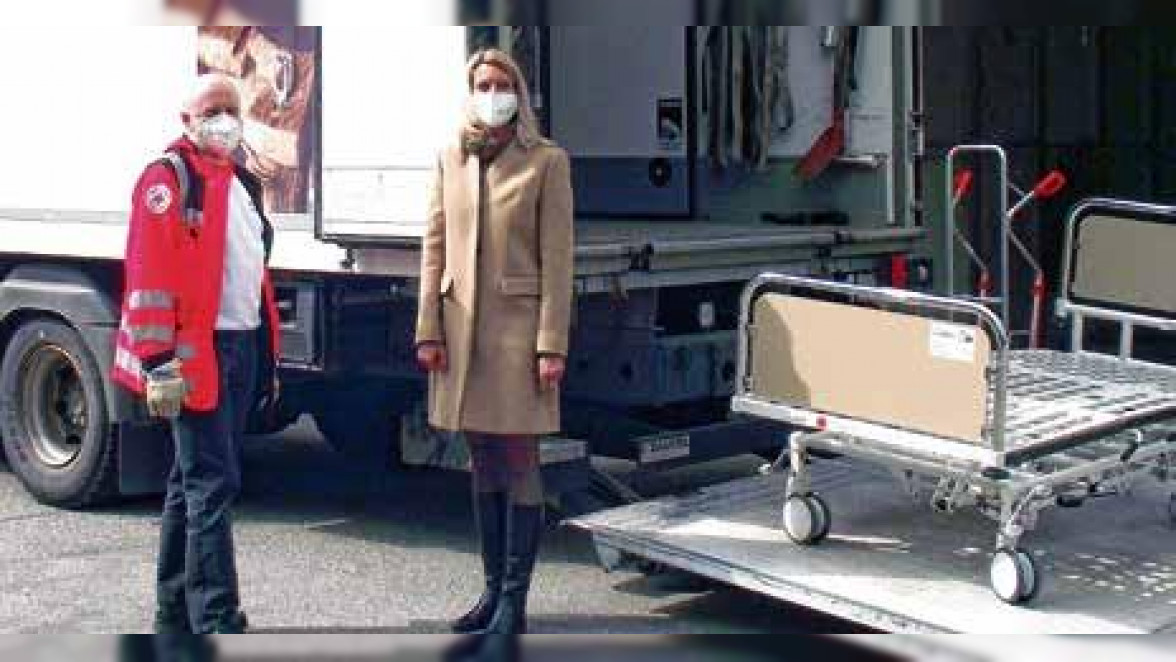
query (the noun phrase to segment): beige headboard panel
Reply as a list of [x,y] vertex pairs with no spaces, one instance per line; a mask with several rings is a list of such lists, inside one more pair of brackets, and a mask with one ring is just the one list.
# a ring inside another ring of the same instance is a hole
[[791,405],[980,444],[986,415],[987,387],[985,375],[992,351],[988,336],[977,327],[941,323],[911,315],[778,294],[766,294],[755,302],[750,371],[754,395]]
[[1079,224],[1072,289],[1073,297],[1093,302],[1138,308],[1176,315],[1176,224],[1153,222],[1110,215],[1092,215],[1083,219]]

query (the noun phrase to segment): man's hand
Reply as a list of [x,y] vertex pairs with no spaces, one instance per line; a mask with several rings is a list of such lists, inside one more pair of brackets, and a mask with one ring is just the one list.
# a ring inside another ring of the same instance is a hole
[[182,362],[177,359],[149,372],[146,377],[145,395],[149,412],[152,417],[172,420],[179,417],[182,411],[184,402],[188,389],[181,372]]
[[557,389],[563,380],[566,372],[566,361],[564,357],[552,355],[544,355],[539,357],[538,364],[538,375],[540,385],[543,390],[548,391]]
[[430,373],[446,373],[448,370],[448,354],[446,348],[442,343],[422,343],[417,350],[417,357],[418,363],[423,370]]

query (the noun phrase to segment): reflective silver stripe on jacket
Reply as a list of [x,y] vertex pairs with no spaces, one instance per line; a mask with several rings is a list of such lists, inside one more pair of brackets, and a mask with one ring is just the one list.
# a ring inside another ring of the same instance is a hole
[[159,290],[139,290],[131,293],[129,299],[129,307],[136,311],[150,310],[175,311],[175,297],[170,292]]
[[171,327],[154,325],[136,326],[132,325],[126,331],[132,344],[136,344],[146,342],[153,342],[169,344],[175,341],[175,331]]
[[181,344],[177,346],[175,353],[175,357],[183,361],[189,361],[196,358],[197,352],[193,346],[186,344]]
[[116,350],[115,361],[117,366],[123,371],[137,376],[142,377],[142,363],[136,356],[124,349],[120,349]]

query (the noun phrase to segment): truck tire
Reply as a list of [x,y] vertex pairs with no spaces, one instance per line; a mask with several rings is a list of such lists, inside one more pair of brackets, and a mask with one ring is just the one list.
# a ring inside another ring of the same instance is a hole
[[395,468],[401,467],[400,450],[400,414],[391,407],[391,394],[379,385],[370,383],[344,386],[328,384],[319,400],[319,405],[312,415],[318,429],[330,446],[346,458],[363,463]]
[[0,363],[0,435],[11,468],[29,492],[42,503],[59,507],[78,508],[96,504],[117,494],[117,461],[116,444],[106,407],[104,379],[96,360],[79,333],[64,323],[48,319],[36,319],[24,323],[14,334]]

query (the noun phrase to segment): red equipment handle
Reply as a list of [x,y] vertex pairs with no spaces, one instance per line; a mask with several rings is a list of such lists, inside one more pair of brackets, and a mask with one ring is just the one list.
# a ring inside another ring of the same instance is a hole
[[994,287],[993,281],[990,272],[986,269],[981,272],[978,280],[977,291],[979,297],[986,299],[992,296]]
[[1030,335],[1030,349],[1039,349],[1043,347],[1044,337],[1044,312],[1047,289],[1044,275],[1039,273],[1036,277],[1033,286],[1033,299]]
[[970,192],[974,182],[974,173],[970,170],[965,170],[957,173],[954,179],[954,201],[957,203],[963,199]]
[[1033,196],[1038,199],[1046,199],[1054,196],[1060,192],[1067,184],[1067,179],[1064,173],[1058,170],[1054,170],[1045,176],[1033,189]]

